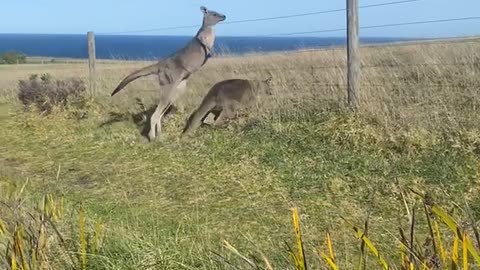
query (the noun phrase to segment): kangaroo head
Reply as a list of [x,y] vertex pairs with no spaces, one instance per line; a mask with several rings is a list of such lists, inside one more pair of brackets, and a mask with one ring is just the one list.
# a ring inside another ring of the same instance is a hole
[[222,14],[215,11],[209,10],[205,7],[203,6],[200,8],[204,15],[203,21],[203,25],[206,26],[213,26],[220,22],[225,20],[226,18],[226,16]]

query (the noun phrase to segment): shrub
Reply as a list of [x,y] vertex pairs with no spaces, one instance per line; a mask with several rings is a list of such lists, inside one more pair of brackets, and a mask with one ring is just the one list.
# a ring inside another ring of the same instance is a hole
[[1,62],[7,64],[14,64],[19,63],[21,64],[26,63],[26,56],[24,53],[13,51],[9,51],[4,53],[3,53],[0,58],[1,58]]
[[19,99],[26,108],[33,105],[43,114],[50,113],[55,106],[59,107],[63,109],[70,104],[74,104],[83,103],[84,97],[83,95],[86,90],[85,82],[79,78],[70,78],[63,80],[55,80],[48,74],[44,74],[39,77],[36,73],[27,80],[20,80],[18,87],[19,91],[18,96]]

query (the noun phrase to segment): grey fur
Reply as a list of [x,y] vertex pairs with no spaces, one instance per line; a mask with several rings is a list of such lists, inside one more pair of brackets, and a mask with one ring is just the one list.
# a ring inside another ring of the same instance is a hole
[[157,63],[138,70],[129,75],[123,79],[112,93],[111,96],[115,95],[129,83],[141,77],[155,74],[158,76],[159,84],[162,89],[159,103],[150,120],[150,130],[148,134],[149,139],[152,140],[161,132],[161,120],[166,111],[185,90],[188,77],[199,69],[205,64],[209,57],[215,41],[214,26],[218,23],[225,20],[226,16],[214,11],[210,11],[204,7],[200,7],[204,15],[202,27],[199,30],[196,35],[186,46],[165,59],[161,60]]
[[264,81],[257,81],[241,79],[235,79],[225,80],[217,83],[212,87],[204,98],[200,106],[192,114],[189,118],[182,134],[186,135],[191,133],[199,127],[210,113],[214,113],[214,125],[221,125],[227,120],[237,117],[240,109],[247,109],[253,106],[257,100],[257,96],[264,94],[272,95],[272,77]]

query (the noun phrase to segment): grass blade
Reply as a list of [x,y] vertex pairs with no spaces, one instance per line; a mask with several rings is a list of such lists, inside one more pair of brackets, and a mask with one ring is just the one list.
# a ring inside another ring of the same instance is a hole
[[327,256],[325,253],[320,250],[318,252],[320,255],[324,260],[327,264],[328,265],[329,265],[332,270],[338,270],[338,268],[334,261],[331,257]]
[[[412,211],[411,221],[410,228],[410,237],[409,246],[411,250],[414,250],[414,233],[415,229],[416,213],[415,208],[413,208]],[[409,259],[410,263],[412,263],[414,262],[413,257],[413,253],[410,253],[410,255]]]
[[37,263],[39,268],[41,268],[41,265],[39,265],[38,259],[42,257],[42,255],[45,251],[46,246],[45,231],[44,227],[45,225],[45,221],[47,213],[46,206],[46,198],[44,195],[43,202],[43,207],[40,212],[40,222],[38,231],[36,244],[33,248],[32,253],[32,267],[37,267]]
[[98,220],[97,219],[95,226],[94,232],[94,236],[92,241],[91,252],[94,256],[95,255],[98,249],[98,246],[100,242],[100,238],[103,230],[101,222]]
[[[477,248],[480,249],[480,234],[476,225],[476,221],[473,215],[470,207],[467,201],[465,199],[465,205],[466,211],[469,217],[470,221],[472,225],[472,229],[474,233],[476,242],[477,242]],[[480,173],[480,161],[479,163],[479,175]],[[480,177],[480,175],[478,176]],[[480,180],[480,178],[478,179]]]
[[[358,268],[360,270],[364,270],[366,269],[367,261],[367,254],[365,251],[365,243],[362,241],[361,240],[360,247],[360,256]],[[368,234],[368,228],[369,214],[367,217],[367,218],[364,225],[364,233],[366,237]]]
[[231,267],[232,269],[239,270],[239,268],[237,267],[225,257],[220,254],[219,253],[212,250],[211,252],[215,255],[219,257],[222,261]]
[[467,270],[468,268],[468,249],[467,244],[468,242],[467,235],[464,231],[462,238],[462,252],[463,250],[462,256],[463,266],[463,270]]
[[323,251],[322,252],[319,248],[318,252],[319,254],[330,268],[334,270],[338,270],[338,268],[335,261],[335,256],[332,242],[330,234],[328,230],[327,229],[325,239],[329,254],[330,255],[326,255]]
[[438,254],[438,252],[435,240],[434,232],[431,221],[430,214],[428,210],[428,206],[424,202],[423,204],[428,226],[431,239],[432,239],[432,243],[433,249],[434,254]]
[[457,270],[458,268],[458,244],[459,240],[458,235],[455,235],[454,239],[453,244],[451,255],[452,256],[451,261],[452,262],[451,269],[453,270]]
[[36,270],[39,265],[39,263],[37,261],[37,257],[35,253],[35,250],[33,249],[32,248],[31,263],[32,270]]
[[364,262],[364,250],[361,250],[360,258],[359,260],[358,269],[360,270],[364,270],[363,267],[365,265]]
[[80,257],[80,266],[82,270],[86,270],[87,268],[87,245],[86,226],[86,222],[85,213],[83,207],[80,207],[79,214],[79,231],[80,251],[79,255]]
[[[455,235],[457,239],[463,235],[463,231],[462,230],[454,220],[443,210],[439,207],[435,205],[431,205],[431,211],[441,219],[443,223],[445,223]],[[480,264],[480,256],[473,246],[469,238],[465,238],[466,242],[467,248],[470,253],[477,263]]]
[[36,245],[32,246],[31,255],[31,261],[32,269],[36,269],[38,265],[39,266],[40,266],[38,261],[37,260],[38,256],[39,258],[40,250],[40,246],[42,245],[43,241],[43,227],[42,229],[43,224],[41,221],[40,226],[40,228],[38,232],[37,241]]
[[399,250],[400,248],[401,264],[401,269],[405,270],[408,269],[409,262],[408,259],[408,255],[407,248],[403,242],[401,242],[400,245]]
[[14,244],[16,252],[20,257],[20,261],[22,266],[22,270],[27,270],[29,269],[27,260],[26,259],[23,246],[23,242],[22,239],[23,239],[21,231],[23,229],[18,224],[15,233],[15,239]]
[[400,238],[401,245],[400,247],[401,251],[404,250],[404,259],[405,265],[403,269],[408,269],[412,263],[414,262],[410,261],[410,256],[413,254],[414,257],[417,258],[419,257],[415,254],[415,251],[410,248],[408,242],[408,241],[402,228],[399,228]]
[[17,270],[16,252],[15,241],[16,240],[14,240],[11,256],[11,262],[10,260],[11,268],[13,270]]
[[410,223],[412,218],[412,217],[410,209],[409,209],[405,194],[404,193],[403,189],[400,186],[400,193],[406,210],[408,216],[410,220]]
[[332,242],[330,234],[328,230],[327,229],[326,236],[326,242],[329,252],[330,259],[335,263],[335,256]]
[[233,253],[243,260],[252,267],[255,268],[256,268],[256,266],[254,262],[253,262],[249,259],[243,255],[234,247],[228,242],[225,239],[224,242],[224,246]]
[[271,264],[268,259],[267,259],[265,255],[262,254],[262,258],[266,266],[266,269],[269,270],[274,270]]
[[305,256],[302,238],[300,228],[300,224],[299,217],[298,208],[293,208],[292,211],[293,220],[295,236],[296,240],[297,248],[297,253],[296,255],[298,263],[298,270],[307,270],[307,265],[305,260]]
[[439,228],[438,223],[437,221],[434,221],[435,230],[436,234],[437,242],[438,243],[440,256],[442,260],[442,264],[445,265],[447,265],[447,257],[443,243],[441,237]]
[[59,239],[64,251],[65,251],[67,255],[70,260],[70,264],[73,269],[76,269],[76,265],[74,257],[71,252],[68,252],[69,249],[67,244],[64,238],[53,221],[48,217],[46,217],[48,223],[53,229],[58,239]]
[[291,260],[292,260],[295,266],[295,269],[300,269],[301,266],[297,256],[296,255],[292,248],[286,243],[286,246],[288,251],[288,255]]
[[[363,261],[362,264],[364,270],[367,269],[367,259],[368,261],[367,253],[365,251],[365,245],[363,241],[362,242],[362,252],[361,252],[363,257],[362,260]],[[369,213],[365,222],[364,227],[364,234],[367,238],[368,236],[368,227],[369,223],[370,213]]]
[[357,238],[362,240],[372,253],[378,260],[382,267],[386,270],[390,269],[387,263],[384,259],[380,254],[377,249],[364,233],[354,225],[353,225],[346,221],[348,226],[355,231]]
[[457,225],[457,223],[443,210],[437,206],[436,205],[432,205],[431,207],[431,211],[440,218],[440,220],[444,223],[451,229],[454,234],[461,234],[460,229]]
[[6,226],[5,226],[3,221],[2,220],[1,218],[0,221],[0,236],[4,235],[6,232]]

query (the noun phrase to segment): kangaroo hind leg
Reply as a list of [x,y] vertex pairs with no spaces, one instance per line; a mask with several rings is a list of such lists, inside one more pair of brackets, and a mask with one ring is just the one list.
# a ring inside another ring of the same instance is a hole
[[163,90],[161,95],[159,103],[157,106],[155,111],[151,117],[150,122],[150,130],[148,136],[150,140],[154,140],[156,136],[161,133],[161,122],[162,118],[166,112],[172,104],[172,97],[177,86],[179,82],[172,84],[163,86]]
[[200,106],[189,118],[182,134],[185,135],[190,133],[197,129],[215,106],[215,102],[213,101],[209,101],[201,104]]

